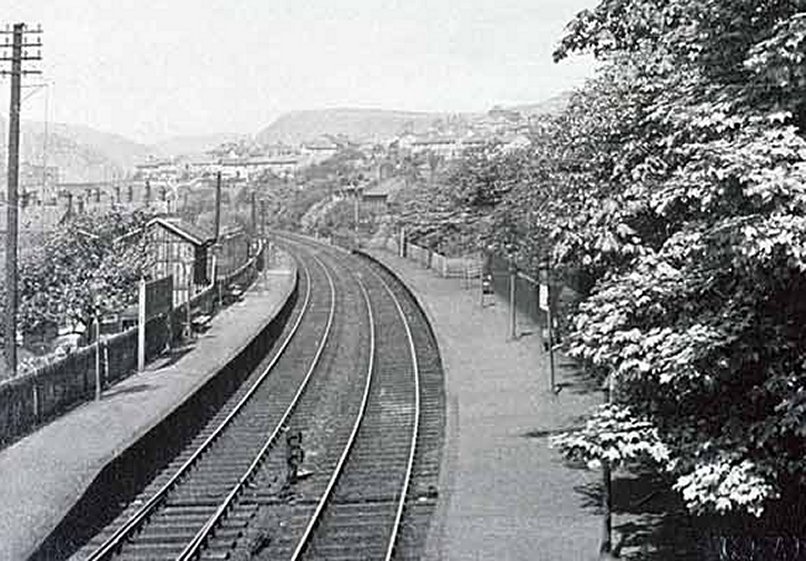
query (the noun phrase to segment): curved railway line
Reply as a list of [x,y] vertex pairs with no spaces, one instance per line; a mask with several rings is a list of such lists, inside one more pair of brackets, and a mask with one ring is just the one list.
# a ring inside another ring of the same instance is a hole
[[[74,559],[350,559],[419,559],[435,503],[444,424],[444,390],[438,350],[428,322],[407,289],[385,269],[367,259],[296,236],[282,236],[282,243],[296,255],[300,266],[300,298],[279,343],[264,362],[163,471],[113,521],[75,554]],[[284,436],[288,430],[302,434],[305,457],[299,479],[289,483]]]

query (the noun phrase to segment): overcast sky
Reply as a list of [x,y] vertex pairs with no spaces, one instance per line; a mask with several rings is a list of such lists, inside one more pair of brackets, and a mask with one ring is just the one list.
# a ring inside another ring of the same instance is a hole
[[[283,112],[298,109],[350,107],[448,111],[484,111],[493,105],[537,102],[581,83],[593,66],[587,58],[553,64],[550,55],[567,22],[580,10],[597,4],[591,0],[0,0],[3,23],[23,22],[43,25],[43,76],[27,78],[25,83],[50,82],[49,91],[28,89],[22,118],[83,124],[145,142],[171,136],[217,132],[255,133]],[[9,79],[0,80],[0,111],[7,112]]]

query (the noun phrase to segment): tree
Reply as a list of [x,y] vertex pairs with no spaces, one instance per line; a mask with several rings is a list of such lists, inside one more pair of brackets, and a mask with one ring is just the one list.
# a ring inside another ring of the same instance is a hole
[[[599,281],[576,315],[570,350],[615,384],[614,405],[594,415],[588,431],[559,440],[570,456],[584,450],[590,461],[613,454],[595,443],[614,431],[613,410],[619,410],[618,426],[645,425],[666,453],[657,459],[694,513],[747,514],[781,522],[780,513],[793,508],[806,479],[802,458],[806,434],[806,344],[801,327],[806,319],[804,245],[806,241],[806,143],[802,137],[806,110],[803,100],[806,21],[796,1],[603,0],[595,10],[583,12],[572,23],[556,54],[559,59],[574,51],[590,51],[609,63],[598,79],[581,93],[595,104],[573,124],[573,135],[588,132],[599,147],[598,169],[581,174],[585,188],[575,198],[572,173],[557,194],[573,213],[557,212],[551,220],[556,261],[589,269]],[[585,154],[585,147],[571,144],[571,154]]]
[[[118,310],[133,302],[136,297],[137,282],[149,269],[148,255],[143,228],[151,215],[142,211],[126,214],[113,210],[105,214],[92,214],[74,215],[55,232],[48,235],[37,249],[24,257],[20,266],[19,281],[19,329],[28,333],[44,323],[64,324],[87,321],[97,304],[106,310]],[[97,290],[100,300],[96,302],[93,290]]]

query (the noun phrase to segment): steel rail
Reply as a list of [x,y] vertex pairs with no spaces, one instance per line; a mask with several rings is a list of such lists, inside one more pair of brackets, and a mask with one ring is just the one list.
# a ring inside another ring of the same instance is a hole
[[415,409],[411,443],[405,476],[394,522],[385,557],[385,561],[390,561],[394,552],[405,503],[412,475],[417,441],[419,433],[420,415],[420,381],[419,364],[411,328],[398,299],[389,286],[377,272],[373,270],[373,272],[380,281],[394,302],[405,329],[408,341],[413,367],[413,374],[415,390]]
[[180,479],[209,447],[230,423],[256,391],[282,356],[296,333],[310,305],[311,293],[311,279],[308,267],[302,264],[306,279],[306,293],[302,308],[292,328],[275,355],[256,381],[228,415],[219,425],[161,488],[135,513],[98,548],[89,556],[87,561],[97,561],[104,558],[113,553],[122,545],[123,540],[139,527],[166,497],[170,491]]
[[[371,264],[369,269],[375,277],[379,280],[394,303],[399,316],[403,324],[409,345],[409,351],[412,359],[415,402],[414,421],[412,429],[411,443],[402,487],[389,540],[384,558],[385,561],[390,561],[393,555],[411,480],[416,452],[416,446],[419,433],[420,417],[420,379],[419,364],[416,352],[416,348],[410,325],[398,298],[380,274],[375,269]],[[309,245],[318,245],[314,240],[306,240]],[[295,549],[295,556],[291,559],[296,560],[297,551]]]
[[313,534],[314,530],[342,472],[357,436],[360,427],[364,419],[369,399],[374,367],[375,345],[375,326],[371,302],[365,286],[359,277],[354,275],[363,295],[367,309],[370,332],[370,349],[366,380],[361,403],[347,443],[344,448],[326,488],[291,557],[291,561],[297,561],[305,550]]
[[335,314],[336,301],[335,294],[335,285],[332,276],[317,255],[312,254],[313,259],[320,265],[325,272],[330,287],[331,305],[325,331],[321,339],[314,357],[304,377],[290,403],[274,429],[254,458],[250,465],[215,511],[175,560],[180,561],[186,561],[195,557],[202,547],[216,525],[221,519],[262,462],[266,454],[274,445],[276,440],[298,403],[315,371],[329,338]]

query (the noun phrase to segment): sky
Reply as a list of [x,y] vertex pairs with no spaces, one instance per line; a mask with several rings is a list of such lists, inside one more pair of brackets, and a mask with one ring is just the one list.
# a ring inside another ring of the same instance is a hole
[[[153,142],[173,136],[226,132],[254,134],[282,113],[292,110],[349,107],[452,112],[485,111],[493,106],[537,102],[580,84],[592,73],[593,62],[584,56],[554,64],[551,55],[566,25],[578,11],[595,6],[594,0],[0,0],[1,25],[22,22],[43,25],[43,61],[27,67],[41,69],[44,74],[25,78],[23,119],[80,124],[120,134],[141,142]],[[0,112],[8,107],[9,78],[0,79]]]

